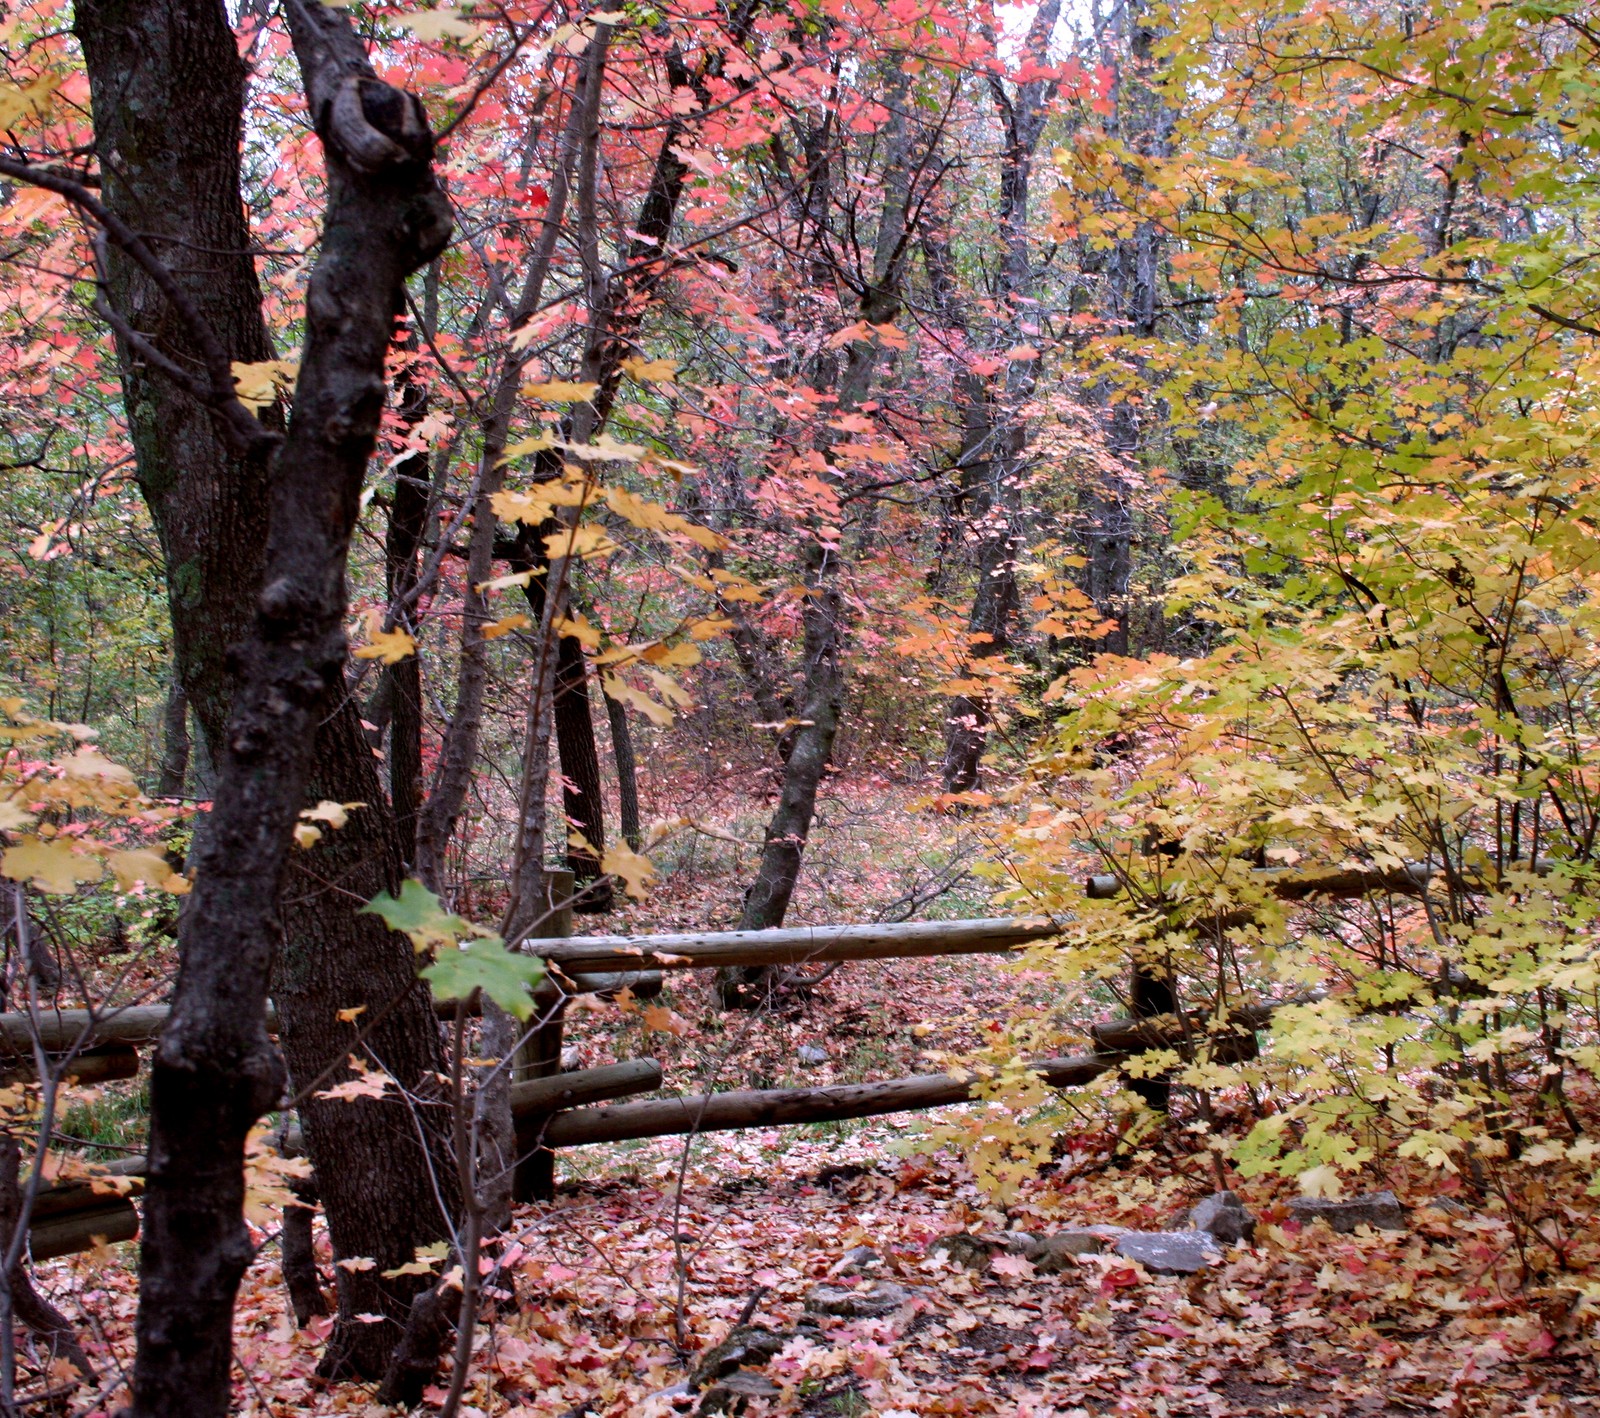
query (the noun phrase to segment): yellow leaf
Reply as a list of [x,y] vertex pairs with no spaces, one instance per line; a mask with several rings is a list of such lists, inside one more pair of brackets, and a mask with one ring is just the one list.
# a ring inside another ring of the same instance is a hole
[[501,492],[490,495],[490,504],[496,516],[505,521],[537,525],[553,516],[554,505],[547,497],[534,493]]
[[365,621],[369,643],[354,650],[355,657],[361,659],[379,659],[386,665],[392,665],[411,656],[416,650],[416,642],[410,634],[398,628],[388,632],[382,629],[383,617],[381,612],[374,610],[367,612]]
[[562,616],[556,620],[554,628],[561,635],[577,639],[582,645],[590,649],[597,649],[601,642],[601,631],[589,621],[580,612],[576,618]]
[[37,888],[51,894],[71,894],[78,884],[99,881],[104,873],[102,863],[96,858],[75,853],[69,839],[57,839],[48,843],[31,835],[6,851],[0,859],[0,874],[14,880],[31,882]]
[[175,874],[164,856],[158,852],[146,849],[113,851],[106,857],[121,891],[131,891],[138,882],[165,889]]
[[363,1004],[339,1010],[336,1017],[341,1022],[352,1022],[367,1010],[367,1005]]
[[299,815],[300,819],[307,822],[318,822],[325,823],[336,830],[342,828],[347,824],[349,811],[364,807],[367,804],[360,802],[340,803],[322,799],[312,808],[302,810]]
[[694,700],[671,677],[657,670],[646,669],[646,673],[656,685],[658,691],[667,702],[680,708],[690,709],[694,707]]
[[601,867],[602,871],[623,881],[627,894],[642,899],[647,893],[647,883],[656,876],[656,869],[648,857],[634,852],[625,844],[619,843],[607,848],[602,858]]
[[642,692],[633,688],[616,676],[607,674],[602,677],[602,684],[605,694],[614,700],[636,709],[655,725],[664,726],[672,723],[673,715],[671,711]]
[[727,547],[727,540],[717,533],[670,512],[658,504],[638,497],[622,488],[608,488],[605,493],[606,502],[615,513],[636,526],[670,535],[681,535],[711,551]]
[[538,575],[543,572],[530,570],[525,572],[508,574],[479,584],[475,588],[480,593],[490,591],[526,586]]
[[565,443],[560,446],[570,455],[583,461],[597,461],[612,460],[637,461],[649,451],[642,445],[625,444],[616,440],[608,433],[602,433],[590,444],[575,444]]
[[1298,1179],[1302,1195],[1309,1197],[1321,1197],[1333,1200],[1342,1198],[1344,1191],[1343,1179],[1337,1169],[1329,1165],[1319,1165],[1300,1173]]
[[33,825],[35,819],[34,815],[24,810],[16,798],[0,799],[0,830],[15,831],[21,830]]
[[730,619],[715,617],[702,619],[692,622],[688,627],[688,633],[694,641],[705,641],[715,638],[731,629],[734,624]]
[[604,529],[592,524],[585,524],[549,535],[543,539],[547,555],[552,561],[562,558],[576,557],[585,559],[606,554],[617,549],[617,544],[607,536]]
[[252,363],[236,361],[231,365],[237,398],[253,412],[272,405],[280,395],[292,389],[299,372],[299,361],[276,359]]
[[624,372],[637,381],[670,383],[674,381],[677,368],[676,361],[664,359],[649,360],[642,357],[634,356],[623,360],[620,365]]
[[487,640],[497,639],[515,631],[531,628],[532,623],[530,617],[521,613],[513,613],[503,617],[482,629],[482,639]]
[[640,655],[648,663],[664,668],[690,667],[701,662],[703,657],[697,646],[691,643],[683,643],[670,647],[658,642],[642,648]]
[[558,446],[554,434],[547,430],[540,434],[514,442],[504,450],[501,459],[502,464],[516,458],[527,454],[550,450]]
[[308,850],[320,840],[323,834],[320,828],[304,823],[298,823],[293,830],[293,837],[296,845],[303,850]]
[[469,41],[478,38],[487,27],[464,20],[458,11],[449,7],[394,17],[396,22],[423,40],[437,42],[448,38]]
[[51,97],[62,81],[62,76],[45,75],[22,87],[0,83],[0,129],[10,128],[29,113],[42,117],[49,110]]
[[562,380],[554,380],[545,382],[525,384],[522,389],[523,396],[547,402],[585,402],[591,399],[599,387],[598,383]]

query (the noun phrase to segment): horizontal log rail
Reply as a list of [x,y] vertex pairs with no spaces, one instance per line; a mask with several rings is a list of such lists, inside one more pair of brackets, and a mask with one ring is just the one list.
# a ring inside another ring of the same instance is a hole
[[[558,970],[568,992],[614,994],[625,988],[641,999],[655,996],[662,986],[658,972],[1007,953],[1050,939],[1060,928],[1045,917],[778,928],[765,931],[706,932],[660,935],[529,938],[523,946]],[[1316,896],[1346,899],[1377,891],[1418,894],[1432,875],[1425,865],[1412,863],[1393,870],[1356,868],[1308,871],[1295,868],[1252,869],[1249,877],[1281,900],[1300,901]],[[158,1037],[169,1013],[167,1005],[143,1005],[103,1011],[73,1009],[40,1011],[37,1018],[38,1040],[47,1051],[61,1051],[92,1043],[148,1043]],[[29,1055],[36,1022],[28,1014],[0,1014],[0,1054]],[[1084,890],[1090,899],[1110,899],[1123,891],[1123,878],[1109,873],[1088,878]],[[454,1013],[454,1003],[440,1002],[441,1013]]]

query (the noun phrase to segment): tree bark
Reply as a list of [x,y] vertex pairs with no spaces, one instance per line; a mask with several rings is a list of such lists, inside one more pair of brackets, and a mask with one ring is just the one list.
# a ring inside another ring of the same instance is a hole
[[[132,5],[123,0],[84,0],[76,12],[89,70],[106,203],[168,254],[175,276],[235,360],[271,357],[238,189],[244,72],[221,5],[211,0]],[[284,903],[289,946],[275,990],[281,1007],[284,1046],[294,1078],[310,1081],[349,1051],[353,1029],[335,1019],[337,1009],[367,1003],[370,1017],[388,1011],[372,1043],[408,1089],[435,1075],[443,1060],[426,994],[416,985],[410,946],[355,909],[361,900],[398,884],[403,851],[355,716],[336,673],[311,718],[318,726],[314,795],[364,803],[344,833],[328,833],[317,849],[317,865]],[[119,343],[140,481],[163,537],[178,663],[213,763],[223,766],[234,749],[227,732],[229,647],[251,634],[268,534],[269,486],[264,459],[234,452],[207,409]],[[324,1119],[330,1105],[313,1098],[305,1102],[310,1153],[320,1172],[362,1180],[323,1188],[337,1256],[393,1254],[397,1265],[444,1230],[414,1129],[393,1105],[346,1105],[341,1116]],[[355,1368],[377,1373],[393,1329],[354,1322],[358,1312],[403,1313],[411,1291],[340,1267],[341,1321],[329,1352],[337,1359],[353,1348]],[[147,272],[113,248],[107,265],[112,308],[174,356],[192,358],[196,335],[174,319]],[[355,393],[353,388],[336,396],[320,457],[355,463],[375,389]],[[359,256],[346,251],[337,275],[326,258],[316,287],[328,308],[310,311],[314,328],[331,335]],[[389,198],[429,221],[427,189],[409,174],[343,212],[367,220]],[[397,293],[393,240],[379,239],[375,274],[392,282],[381,317],[369,308],[359,312],[387,342]],[[359,96],[381,107],[390,91],[368,87]],[[388,235],[410,240],[402,224]],[[294,633],[274,624],[272,637]]]
[[[177,639],[193,653],[183,677],[201,720],[213,729],[218,791],[192,855],[196,881],[179,922],[179,971],[171,1016],[152,1060],[150,1147],[131,1414],[223,1416],[231,1400],[231,1316],[238,1284],[254,1249],[243,1220],[245,1138],[253,1123],[280,1099],[286,1071],[265,1030],[265,1006],[278,937],[278,898],[293,827],[312,773],[314,730],[344,666],[345,561],[383,402],[385,356],[403,277],[444,246],[450,211],[431,174],[432,142],[420,104],[376,79],[345,17],[302,0],[287,0],[291,29],[328,170],[326,234],[308,291],[305,345],[292,420],[269,482],[251,475],[247,523],[257,534],[266,507],[269,536],[236,540],[233,522],[189,520],[194,503],[238,511],[241,476],[217,477],[219,441],[199,437],[210,418],[165,389],[197,443],[160,458],[174,428],[147,429],[141,473],[160,504],[171,571]],[[220,3],[120,4],[90,0],[76,14],[91,72],[103,176],[140,226],[182,233],[185,244],[173,262],[217,262],[193,300],[219,304],[233,327],[206,334],[232,351],[264,338],[248,250],[237,186],[243,71]],[[126,326],[163,340],[194,339],[119,246],[110,263]],[[154,407],[139,391],[161,383],[138,344],[122,349],[137,411]],[[172,145],[194,148],[208,165],[202,187],[197,180]],[[219,395],[211,405],[237,434],[239,408]],[[263,568],[255,597],[236,594],[246,570]],[[193,500],[163,501],[176,478],[186,479]],[[191,207],[210,216],[217,231],[196,231]],[[202,569],[177,558],[193,549],[206,555]],[[264,473],[257,454],[237,474]],[[226,561],[223,585],[204,579]]]
[[614,764],[617,770],[620,829],[623,840],[634,852],[641,849],[643,839],[637,779],[637,767],[626,706],[602,691],[611,732]]
[[[968,641],[975,670],[984,661],[1003,658],[1010,647],[1012,626],[1020,604],[1016,567],[1020,550],[1027,435],[1023,411],[1037,384],[1038,358],[1009,360],[998,397],[980,380],[966,381],[967,398],[982,400],[982,409],[967,412],[962,464],[976,458],[969,496],[977,546],[977,581],[968,619]],[[1032,166],[1058,83],[1037,78],[1018,84],[1010,95],[998,75],[989,75],[989,85],[1006,139],[1000,178],[1000,200],[997,222],[1001,251],[998,297],[1001,310],[1000,349],[1027,343],[1020,326],[1034,285],[1028,225]],[[943,782],[946,793],[976,789],[994,710],[988,694],[970,691],[953,698],[947,712]],[[1045,0],[1031,22],[1024,50],[1034,64],[1047,64],[1050,39],[1059,16],[1060,0]]]
[[187,779],[190,751],[188,724],[188,700],[180,678],[175,676],[168,692],[163,711],[163,749],[156,791],[156,796],[169,798],[182,796]]
[[581,834],[588,846],[569,840],[567,862],[575,883],[574,910],[581,914],[604,913],[613,907],[613,891],[609,878],[603,878],[601,864],[605,843],[603,785],[594,728],[586,665],[581,643],[573,636],[559,637],[554,690],[555,731],[563,781],[563,805],[569,828]]

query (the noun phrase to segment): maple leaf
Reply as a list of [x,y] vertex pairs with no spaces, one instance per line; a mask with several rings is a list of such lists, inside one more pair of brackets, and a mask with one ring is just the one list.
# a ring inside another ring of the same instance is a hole
[[35,836],[28,836],[0,856],[0,873],[13,880],[28,882],[46,893],[64,895],[73,893],[79,884],[97,882],[103,875],[103,864],[96,858],[75,852],[67,838],[46,842]]
[[325,823],[336,830],[342,828],[347,824],[349,812],[367,806],[364,802],[340,803],[328,800],[321,800],[313,807],[301,810],[299,816],[303,821]]
[[107,854],[106,861],[115,875],[119,889],[125,892],[132,890],[140,882],[170,891],[169,883],[175,879],[182,881],[162,854],[148,849],[117,850]]
[[674,717],[671,710],[641,691],[635,689],[617,676],[605,673],[602,677],[602,687],[605,694],[615,701],[625,704],[639,711],[652,723],[661,726],[670,724]]
[[545,975],[544,963],[539,959],[508,950],[500,938],[491,936],[470,941],[456,949],[441,950],[433,964],[420,971],[430,984],[436,998],[447,1000],[466,999],[479,990],[520,1021],[526,1021],[532,1013],[531,993]]
[[642,357],[635,356],[624,359],[621,363],[622,370],[635,380],[642,382],[658,382],[669,383],[674,381],[677,368],[676,362],[668,359],[649,360]]
[[471,41],[477,39],[485,30],[485,26],[465,20],[457,10],[447,7],[395,16],[393,20],[422,40],[436,42],[448,39]]
[[414,654],[416,650],[416,642],[410,634],[399,628],[387,631],[383,630],[383,614],[376,610],[367,612],[365,619],[368,643],[354,650],[354,656],[359,659],[377,659],[386,665],[396,664]]
[[656,868],[647,856],[635,852],[624,843],[617,843],[607,848],[601,862],[602,871],[623,880],[628,894],[641,899],[647,895],[647,883],[657,875]]
[[514,613],[507,615],[484,627],[481,632],[483,640],[494,640],[518,630],[525,630],[531,628],[532,622],[529,616],[523,613]]
[[389,1091],[393,1081],[388,1074],[382,1071],[373,1071],[360,1059],[352,1055],[347,1062],[355,1076],[317,1093],[318,1098],[331,1100],[352,1101],[364,1098],[375,1099],[384,1097]]
[[408,878],[402,885],[398,896],[380,892],[358,913],[378,915],[391,930],[402,932],[410,938],[416,951],[420,953],[431,948],[453,945],[476,929],[470,923],[459,916],[446,912],[437,896],[415,878]]
[[686,1036],[690,1032],[689,1023],[668,1007],[649,1005],[642,1010],[641,1021],[643,1029],[647,1032],[664,1032],[680,1037]]
[[524,384],[521,392],[527,397],[546,402],[586,402],[592,399],[599,387],[599,383],[562,380]]

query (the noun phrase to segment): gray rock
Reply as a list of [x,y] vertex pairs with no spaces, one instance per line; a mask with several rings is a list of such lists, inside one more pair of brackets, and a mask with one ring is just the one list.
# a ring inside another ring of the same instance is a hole
[[936,1238],[928,1246],[929,1255],[945,1254],[952,1263],[979,1272],[987,1271],[993,1255],[998,1248],[994,1242],[966,1233],[957,1233]]
[[770,1398],[778,1396],[781,1391],[777,1385],[760,1373],[752,1369],[736,1369],[706,1391],[696,1411],[702,1414],[722,1414],[737,1415],[745,1412],[751,1398]]
[[745,1366],[765,1364],[795,1337],[793,1333],[774,1331],[759,1325],[741,1325],[735,1327],[723,1341],[704,1355],[687,1381],[690,1390],[695,1391]]
[[1246,1208],[1238,1196],[1230,1190],[1224,1190],[1204,1199],[1189,1213],[1188,1224],[1192,1229],[1207,1232],[1225,1245],[1248,1243],[1253,1239],[1257,1223],[1255,1216]]
[[883,1261],[878,1252],[870,1246],[863,1245],[852,1248],[829,1273],[847,1276],[870,1274],[881,1268]]
[[1384,1191],[1342,1201],[1336,1201],[1320,1198],[1299,1197],[1290,1201],[1289,1209],[1293,1219],[1305,1224],[1318,1220],[1324,1221],[1339,1233],[1351,1233],[1361,1225],[1390,1230],[1408,1230],[1406,1211],[1392,1191]]
[[849,1318],[875,1318],[895,1312],[908,1298],[908,1292],[900,1285],[884,1280],[874,1280],[860,1286],[825,1283],[817,1285],[805,1297],[804,1308],[814,1313]]
[[808,1067],[813,1067],[829,1062],[830,1054],[823,1048],[809,1044],[803,1044],[798,1047],[796,1055],[800,1063]]
[[1069,1229],[1048,1235],[1042,1239],[1035,1254],[1029,1256],[1040,1274],[1055,1274],[1074,1269],[1074,1259],[1081,1255],[1102,1253],[1106,1244],[1106,1238],[1089,1229]]
[[1427,1200],[1423,1205],[1455,1218],[1463,1218],[1472,1215],[1471,1209],[1451,1197],[1437,1196]]
[[1150,1233],[1126,1231],[1115,1242],[1116,1253],[1128,1259],[1137,1261],[1153,1274],[1174,1275],[1192,1274],[1206,1268],[1213,1261],[1221,1258],[1220,1246],[1214,1237],[1202,1230]]

